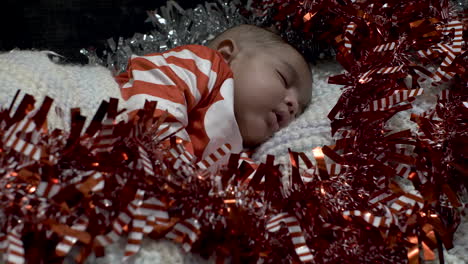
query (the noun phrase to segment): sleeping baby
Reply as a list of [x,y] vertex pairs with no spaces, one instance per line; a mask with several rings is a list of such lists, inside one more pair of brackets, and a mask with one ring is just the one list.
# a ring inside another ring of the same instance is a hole
[[143,107],[145,100],[158,102],[155,116],[160,116],[167,110],[169,114],[166,125],[171,128],[165,133],[171,134],[177,131],[176,136],[184,142],[186,148],[200,160],[215,151],[224,144],[230,144],[232,152],[237,153],[246,148],[253,148],[264,142],[280,129],[286,126],[302,112],[310,100],[312,84],[311,74],[308,64],[299,52],[274,33],[258,27],[249,25],[240,25],[227,30],[212,41],[208,47],[195,45],[181,46],[162,53],[149,54],[145,56],[134,56],[130,59],[127,71],[116,77],[129,114]]
[[[169,127],[167,135],[177,132],[175,135],[182,140],[187,150],[196,156],[197,160],[202,160],[225,144],[229,144],[233,153],[238,153],[245,149],[251,149],[264,142],[280,129],[286,126],[301,113],[310,100],[312,86],[311,73],[308,64],[299,52],[271,31],[251,25],[240,25],[227,30],[212,40],[208,46],[190,45],[178,47],[165,52],[131,57],[127,70],[116,77],[114,82],[109,71],[103,67],[59,65],[50,62],[46,57],[30,51],[12,52],[0,55],[0,74],[3,84],[2,89],[5,95],[0,102],[6,108],[18,88],[39,98],[47,95],[54,98],[57,106],[65,111],[73,107],[80,107],[84,115],[91,117],[101,101],[113,97],[121,99],[130,116],[144,106],[145,101],[157,101],[157,109],[154,114],[155,118],[167,111],[169,115],[164,125]],[[56,111],[49,114],[50,127],[68,128],[63,118],[56,116]],[[227,162],[219,159],[218,164]]]

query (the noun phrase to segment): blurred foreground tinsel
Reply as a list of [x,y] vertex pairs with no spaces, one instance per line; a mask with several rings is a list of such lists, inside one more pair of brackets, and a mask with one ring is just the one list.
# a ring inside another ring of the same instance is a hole
[[[11,109],[0,110],[0,247],[8,263],[58,263],[67,255],[81,262],[92,252],[102,256],[103,248],[123,236],[128,237],[125,256],[136,253],[144,236],[172,239],[188,251],[192,250],[206,256],[215,254],[219,260],[229,259],[234,263],[414,263],[435,258],[434,249],[451,249],[453,235],[464,212],[468,172],[468,90],[466,34],[466,16],[446,1],[253,1],[250,12],[265,24],[275,24],[287,39],[304,38],[295,45],[303,51],[306,41],[321,39],[336,47],[337,59],[348,72],[330,78],[330,83],[344,85],[343,94],[329,115],[333,133],[337,136],[336,145],[312,149],[314,161],[302,153],[290,152],[292,173],[282,178],[272,156],[257,167],[244,162],[238,166],[239,155],[232,155],[229,164],[216,174],[209,173],[187,158],[185,151],[174,139],[160,139],[159,125],[165,118],[156,120],[151,116],[155,105],[149,102],[134,120],[116,123],[118,103],[114,100],[102,103],[89,127],[84,128],[84,117],[74,108],[70,132],[43,130],[51,100],[47,98],[39,109],[32,109],[33,98],[26,96],[14,114]],[[411,108],[411,102],[426,89],[434,89],[444,83],[449,88],[441,91],[434,109],[410,117],[418,126],[418,134],[411,131],[388,131],[384,124],[395,114]],[[423,78],[430,80],[433,86],[420,87]],[[228,145],[217,153],[228,156]]]

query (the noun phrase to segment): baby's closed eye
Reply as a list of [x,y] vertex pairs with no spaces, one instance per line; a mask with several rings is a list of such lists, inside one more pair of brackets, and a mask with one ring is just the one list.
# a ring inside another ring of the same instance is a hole
[[287,89],[289,87],[287,78],[285,76],[280,70],[277,70],[277,73],[282,82]]

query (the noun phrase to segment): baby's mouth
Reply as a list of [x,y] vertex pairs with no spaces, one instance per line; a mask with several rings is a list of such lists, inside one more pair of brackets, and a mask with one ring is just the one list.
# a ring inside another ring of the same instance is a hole
[[276,118],[277,123],[280,129],[286,126],[288,122],[288,117],[286,116],[287,114],[281,111],[274,111]]
[[277,112],[272,111],[271,113],[270,111],[270,117],[268,118],[271,129],[272,127],[273,132],[277,132],[280,128],[278,116],[276,113]]
[[281,124],[283,119],[281,115],[279,113],[275,112],[275,115],[277,120],[276,120],[278,125],[281,127],[281,125],[279,124]]

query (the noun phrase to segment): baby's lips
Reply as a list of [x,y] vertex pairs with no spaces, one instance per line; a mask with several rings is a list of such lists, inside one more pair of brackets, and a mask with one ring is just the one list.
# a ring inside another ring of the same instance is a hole
[[273,130],[275,132],[279,130],[280,128],[280,126],[278,122],[277,116],[275,112],[270,112],[270,114],[268,118],[268,123],[269,121],[270,126]]
[[288,112],[286,111],[280,110],[275,111],[275,113],[277,117],[279,127],[282,128],[288,125],[290,121],[290,116]]

